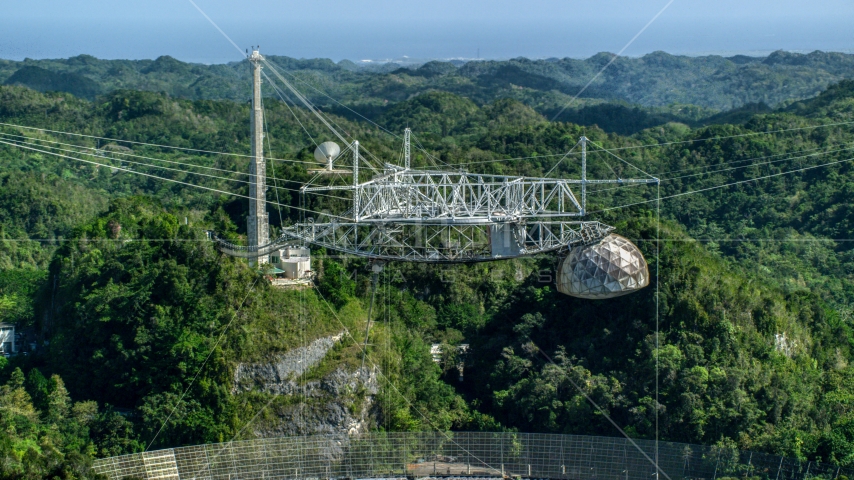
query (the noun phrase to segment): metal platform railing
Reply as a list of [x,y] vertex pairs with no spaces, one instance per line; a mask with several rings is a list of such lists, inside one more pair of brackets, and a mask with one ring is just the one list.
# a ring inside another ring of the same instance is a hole
[[472,477],[586,480],[664,480],[748,478],[752,480],[804,480],[813,478],[831,480],[854,475],[854,469],[754,452],[707,446],[667,442],[660,442],[658,455],[661,472],[658,478],[653,464],[638,449],[655,459],[655,442],[647,440],[634,440],[637,447],[624,438],[545,434],[467,432],[401,432],[397,433],[372,433],[350,436],[346,434],[272,438],[174,448],[96,460],[93,470],[112,479],[359,479],[433,477]]

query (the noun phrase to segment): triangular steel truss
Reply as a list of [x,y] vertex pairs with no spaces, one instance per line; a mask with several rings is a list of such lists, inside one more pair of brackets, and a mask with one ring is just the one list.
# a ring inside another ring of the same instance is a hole
[[488,225],[477,224],[407,223],[304,223],[285,228],[278,239],[262,247],[251,247],[234,245],[214,235],[222,251],[234,256],[250,258],[268,254],[286,245],[296,243],[307,243],[344,253],[380,260],[440,263],[461,263],[487,261],[525,256],[554,251],[571,246],[595,242],[612,231],[613,227],[594,221],[587,222],[576,221],[572,222],[534,222],[526,224],[507,224],[509,228],[503,229]]
[[[492,175],[432,170],[419,170],[387,164],[382,172],[362,183],[358,182],[359,144],[355,142],[347,148],[352,151],[353,182],[349,185],[318,186],[310,183],[301,187],[301,195],[332,191],[349,192],[352,197],[352,207],[334,218],[342,220],[323,223],[309,221],[284,228],[280,237],[269,244],[256,247],[237,246],[217,238],[223,251],[232,255],[250,258],[266,255],[287,244],[310,244],[341,252],[375,259],[441,263],[486,261],[538,254],[596,241],[608,234],[614,228],[596,221],[560,221],[586,215],[586,189],[589,184],[656,183],[659,179],[588,180],[586,176],[586,137],[579,140],[582,150],[582,179],[561,179]],[[574,187],[581,189],[580,198],[573,192]]]

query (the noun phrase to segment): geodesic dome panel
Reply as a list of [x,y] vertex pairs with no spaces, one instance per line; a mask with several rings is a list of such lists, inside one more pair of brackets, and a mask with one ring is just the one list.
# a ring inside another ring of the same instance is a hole
[[573,248],[561,264],[558,271],[557,288],[560,292],[574,297],[590,299],[600,299],[611,298],[627,294],[649,285],[649,274],[647,262],[638,248],[630,240],[615,234],[609,234],[597,243]]

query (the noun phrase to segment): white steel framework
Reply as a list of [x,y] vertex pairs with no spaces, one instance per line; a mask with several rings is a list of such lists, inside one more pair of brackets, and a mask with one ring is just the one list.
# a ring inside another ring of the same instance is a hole
[[[586,190],[588,185],[603,184],[657,183],[659,179],[588,180],[586,174],[586,137],[581,137],[582,155],[581,179],[559,179],[492,175],[432,170],[414,170],[409,167],[409,131],[405,135],[405,168],[387,163],[382,174],[362,183],[358,182],[358,142],[353,142],[353,185],[323,186],[304,185],[300,190],[306,193],[336,191],[353,192],[353,208],[343,215],[355,222],[418,222],[439,220],[460,223],[516,222],[534,218],[580,217],[586,215]],[[579,186],[582,194],[580,202],[570,187]]]
[[302,241],[332,250],[379,260],[393,260],[438,263],[458,263],[496,260],[556,251],[568,246],[592,243],[608,234],[614,228],[595,221],[545,222],[480,224],[388,222],[361,223],[345,222],[316,223],[310,222],[298,224],[284,229],[281,236],[269,244],[259,247],[234,245],[212,234],[212,238],[218,241],[222,251],[234,256],[252,258],[275,251],[285,244]]
[[[284,228],[279,238],[264,245],[237,246],[215,237],[222,250],[232,255],[253,258],[264,256],[286,244],[308,243],[345,253],[376,259],[442,263],[489,261],[543,253],[596,242],[614,229],[600,222],[574,220],[586,215],[586,189],[589,184],[618,183],[656,183],[657,179],[588,180],[586,174],[586,138],[581,136],[582,162],[582,179],[560,179],[491,175],[433,170],[415,170],[409,167],[409,132],[407,128],[404,138],[404,167],[388,164],[371,179],[359,183],[359,144],[356,140],[351,145],[352,184],[322,186],[309,183],[300,188],[302,194],[336,191],[352,195],[352,207],[331,222],[317,223],[311,220]],[[577,187],[581,190],[580,201],[572,189]]]
[[[502,259],[547,252],[598,241],[613,229],[599,222],[579,221],[586,213],[588,184],[659,183],[658,178],[601,180],[588,180],[587,175],[587,138],[582,136],[576,146],[581,145],[581,179],[560,179],[474,174],[461,171],[419,170],[411,168],[410,128],[404,130],[403,166],[388,164],[376,166],[361,156],[359,141],[348,142],[308,100],[255,50],[249,58],[254,68],[253,127],[253,171],[258,179],[250,188],[250,218],[248,247],[234,245],[212,235],[220,244],[222,250],[236,256],[259,259],[286,244],[313,244],[334,250],[375,259],[432,262],[466,262]],[[345,212],[329,216],[338,220],[326,223],[307,221],[283,228],[279,238],[268,244],[260,229],[267,226],[266,217],[259,204],[263,198],[261,142],[260,81],[261,63],[267,64],[277,79],[353,153],[349,162],[345,156],[331,157],[323,169],[313,170],[314,176],[301,190],[301,195],[325,192],[343,193],[352,200],[352,207]],[[335,184],[335,178],[348,171],[353,181]],[[367,167],[367,180],[360,182],[360,164]],[[321,179],[334,184],[320,185],[313,183]],[[580,188],[580,200],[573,190]]]

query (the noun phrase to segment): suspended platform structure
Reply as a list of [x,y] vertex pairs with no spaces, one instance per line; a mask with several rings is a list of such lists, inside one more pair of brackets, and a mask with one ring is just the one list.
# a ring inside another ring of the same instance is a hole
[[[311,103],[255,50],[249,57],[253,69],[252,154],[250,193],[249,239],[246,245],[237,245],[210,233],[224,253],[266,264],[270,255],[289,245],[310,245],[366,258],[373,262],[471,263],[515,258],[555,252],[574,258],[572,265],[568,265],[558,288],[571,295],[601,298],[629,293],[648,284],[649,274],[643,255],[631,242],[612,233],[615,228],[595,220],[587,220],[587,186],[602,184],[658,184],[658,178],[587,179],[587,138],[582,136],[572,150],[580,146],[581,179],[564,179],[480,174],[463,171],[411,168],[411,130],[404,131],[402,165],[379,161],[374,155],[362,156],[358,140],[346,140]],[[350,208],[337,213],[323,213],[282,228],[279,237],[271,240],[265,207],[265,171],[263,153],[263,112],[260,108],[262,65],[269,66],[280,82],[346,146],[344,151],[334,142],[321,143],[314,152],[319,166],[308,171],[314,176],[300,188],[301,201],[311,195],[337,198],[346,202]]]

